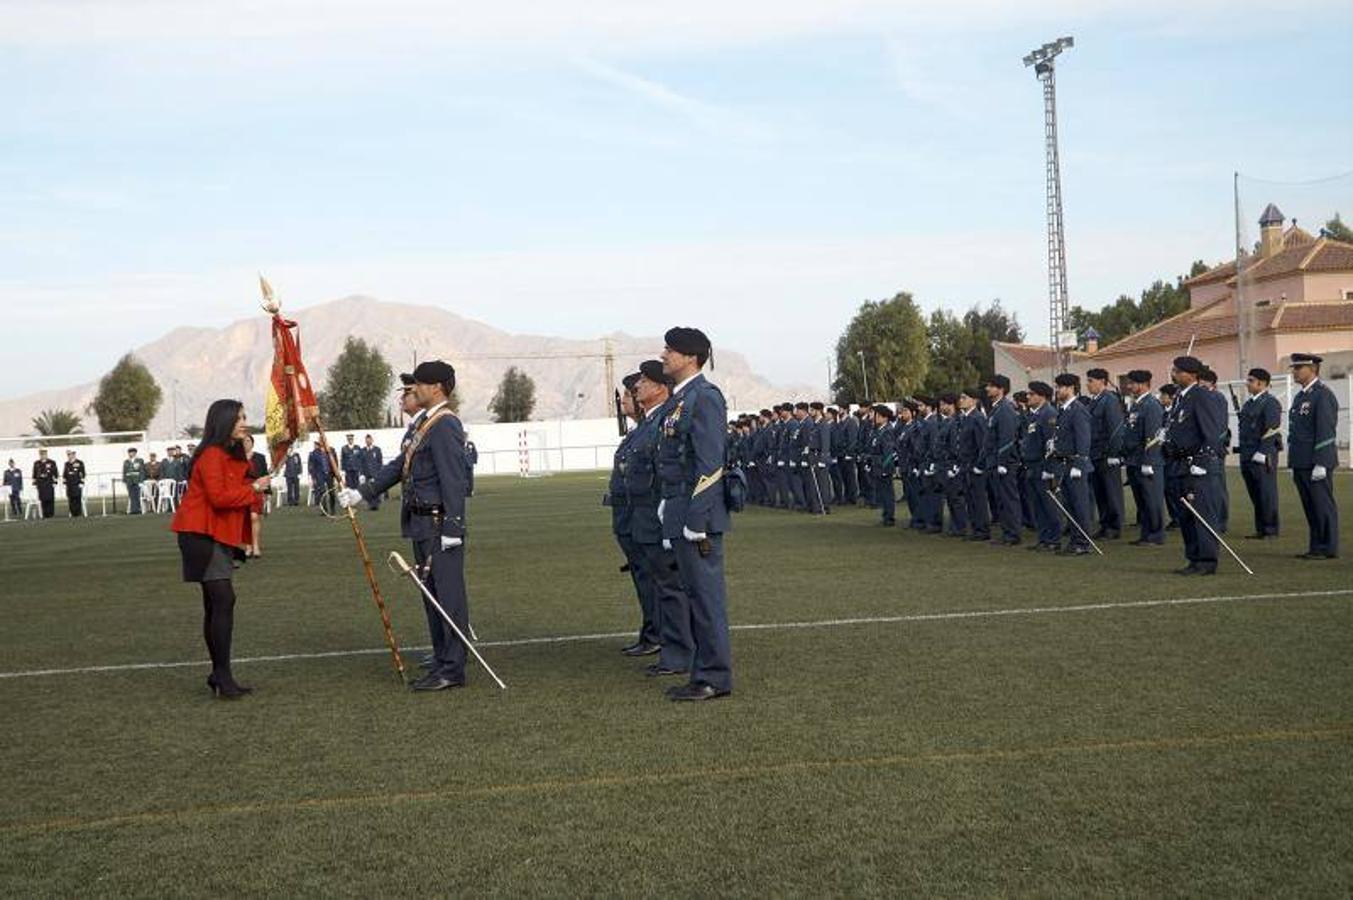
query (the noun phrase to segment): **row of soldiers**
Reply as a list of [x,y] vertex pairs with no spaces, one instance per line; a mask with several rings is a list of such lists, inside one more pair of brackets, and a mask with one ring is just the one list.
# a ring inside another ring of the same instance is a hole
[[[1218,540],[1228,529],[1229,511],[1224,462],[1228,452],[1239,453],[1239,468],[1254,510],[1253,540],[1274,539],[1278,533],[1277,469],[1282,443],[1282,405],[1269,391],[1271,373],[1257,367],[1249,372],[1245,405],[1232,397],[1239,424],[1238,442],[1232,446],[1225,395],[1216,390],[1217,376],[1194,356],[1176,358],[1169,383],[1153,391],[1153,373],[1138,369],[1126,374],[1126,399],[1114,388],[1106,369],[1090,369],[1084,381],[1069,372],[1013,393],[1008,379],[997,374],[980,387],[936,396],[914,396],[897,405],[865,403],[851,413],[819,403],[786,403],[728,423],[728,459],[747,474],[752,503],[825,515],[834,504],[879,507],[883,526],[895,525],[898,481],[913,530],[1008,546],[1022,544],[1026,528],[1036,535],[1030,550],[1079,556],[1091,553],[1093,539],[1119,539],[1125,530],[1124,483],[1132,493],[1137,512],[1135,546],[1160,547],[1169,528],[1182,532],[1188,562],[1180,574],[1211,574],[1216,571]],[[1291,366],[1301,388],[1289,412],[1289,462],[1311,531],[1305,560],[1337,557],[1337,512],[1328,476],[1338,464],[1334,438],[1339,404],[1318,377],[1320,357],[1295,353]]]

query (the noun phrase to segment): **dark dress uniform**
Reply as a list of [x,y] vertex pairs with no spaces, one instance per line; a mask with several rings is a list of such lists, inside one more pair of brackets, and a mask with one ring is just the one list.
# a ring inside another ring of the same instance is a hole
[[[692,686],[705,685],[719,693],[731,692],[733,683],[724,568],[724,535],[731,526],[722,483],[724,460],[723,432],[727,416],[725,397],[700,373],[678,388],[661,415],[658,462],[661,485],[663,535],[674,550],[683,587],[689,599],[693,655],[689,678]],[[707,535],[698,543],[686,539],[686,531]]]
[[1112,538],[1120,536],[1124,523],[1124,504],[1120,450],[1121,433],[1124,426],[1124,417],[1121,398],[1117,391],[1106,388],[1090,400],[1089,407],[1091,428],[1090,443],[1090,456],[1093,466],[1091,485],[1098,516],[1098,535]]
[[853,505],[857,502],[859,494],[857,459],[857,447],[859,427],[858,419],[843,409],[841,417],[833,428],[833,443],[837,457],[837,464],[842,482],[842,502],[847,505]]
[[359,486],[362,469],[361,449],[354,445],[345,444],[340,450],[340,466],[344,480],[345,488],[355,489]]
[[1165,489],[1166,471],[1163,450],[1163,429],[1166,411],[1154,394],[1148,393],[1135,400],[1127,417],[1122,448],[1126,465],[1128,482],[1133,495],[1138,518],[1139,534],[1135,544],[1163,544],[1165,529]]
[[63,469],[62,478],[66,491],[70,517],[83,517],[83,487],[86,477],[85,463],[77,458],[66,462]]
[[9,496],[8,500],[11,512],[17,517],[21,517],[23,513],[22,509],[21,496],[23,484],[23,472],[16,465],[5,470],[3,478],[3,485],[9,488]]
[[988,500],[987,481],[989,474],[986,464],[987,417],[978,407],[958,414],[957,423],[959,437],[958,446],[958,460],[960,468],[960,476],[965,480],[964,489],[967,520],[971,531],[970,540],[986,540],[990,538],[990,509]]
[[[1332,482],[1338,459],[1336,440],[1339,405],[1334,393],[1321,380],[1317,379],[1294,395],[1289,413],[1288,460],[1309,527],[1308,557],[1333,558],[1338,556],[1339,530],[1337,505],[1334,498]],[[1323,467],[1324,477],[1316,478],[1316,467]]]
[[[356,488],[368,502],[398,483],[402,484],[400,519],[402,535],[412,541],[414,554],[422,580],[463,634],[467,632],[469,618],[464,569],[465,563],[467,462],[464,451],[464,431],[459,419],[444,404],[420,417],[404,453],[386,464],[374,478]],[[444,679],[454,684],[464,683],[467,650],[462,642],[425,598],[424,605],[433,647],[433,659],[427,677]],[[459,539],[462,544],[444,549],[442,538]]]
[[1037,535],[1036,547],[1057,547],[1060,543],[1062,531],[1061,516],[1046,492],[1054,485],[1057,473],[1048,460],[1049,450],[1056,431],[1057,413],[1051,400],[1035,410],[1031,409],[1026,418],[1025,429],[1021,439],[1020,449],[1024,470],[1025,484],[1034,518]]
[[654,582],[647,572],[647,563],[641,548],[632,536],[632,508],[627,486],[627,473],[632,461],[634,439],[638,429],[627,433],[616,449],[607,492],[602,502],[611,509],[613,533],[624,557],[635,588],[641,615],[641,623],[635,647],[658,646],[659,640]]
[[892,484],[893,471],[897,458],[897,450],[895,429],[888,423],[882,426],[874,426],[870,432],[870,443],[867,454],[870,476],[873,481],[872,495],[878,500],[882,525],[891,526],[895,523],[895,496]]
[[924,533],[938,534],[942,531],[944,497],[943,486],[939,480],[940,473],[936,461],[940,448],[940,416],[932,411],[927,416],[916,419],[912,442],[913,464],[919,471],[918,480],[918,501],[921,529]]
[[1226,477],[1226,466],[1225,459],[1231,443],[1231,433],[1229,427],[1229,415],[1230,409],[1226,396],[1216,389],[1206,391],[1206,399],[1216,407],[1215,415],[1221,423],[1221,429],[1216,440],[1219,464],[1209,473],[1213,481],[1213,493],[1217,500],[1217,514],[1212,523],[1219,533],[1224,534],[1229,531],[1229,487]]
[[1282,411],[1280,401],[1266,390],[1248,398],[1238,412],[1238,453],[1243,480],[1254,511],[1254,536],[1277,536],[1279,532],[1279,518],[1277,480],[1278,454],[1280,450]]
[[1090,406],[1076,397],[1060,407],[1057,416],[1051,458],[1056,467],[1064,504],[1074,523],[1068,530],[1067,552],[1078,554],[1088,552],[1087,535],[1091,526],[1089,478],[1092,472],[1090,456],[1091,434],[1091,419]]
[[654,674],[689,672],[694,654],[690,601],[683,587],[675,551],[663,545],[663,525],[656,512],[662,499],[662,486],[658,474],[658,457],[661,426],[669,410],[665,403],[646,416],[628,436],[629,450],[623,483],[629,500],[629,536],[641,555],[644,576],[650,581],[656,637],[652,642],[662,646]]
[[[380,447],[373,443],[370,447],[362,447],[360,458],[362,473],[367,479],[373,479],[383,467],[383,453]],[[368,504],[369,509],[373,511],[378,510],[384,495],[378,493]]]
[[1006,397],[995,404],[987,420],[987,474],[994,489],[995,505],[994,512],[1000,523],[1003,542],[1013,545],[1021,542],[1022,516],[1019,475],[1020,459],[1020,413],[1013,401]]
[[478,453],[477,448],[473,441],[466,440],[465,446],[468,471],[467,496],[473,496],[474,490],[474,476],[476,467],[478,462]]
[[813,426],[808,436],[808,468],[805,480],[806,487],[813,491],[810,502],[815,513],[829,514],[834,495],[829,469],[832,456],[831,446],[833,427],[831,423],[824,418],[806,420]]
[[300,477],[302,470],[302,463],[299,453],[293,452],[288,453],[285,463],[284,472],[286,487],[286,502],[288,506],[299,506],[300,486]]
[[[1219,440],[1225,429],[1224,406],[1220,407],[1206,396],[1210,392],[1196,383],[1179,392],[1168,416],[1165,444],[1168,472],[1167,491],[1177,498],[1188,499],[1199,515],[1215,528],[1218,510],[1218,499],[1215,495],[1212,473],[1221,463]],[[1180,572],[1212,574],[1217,566],[1218,541],[1180,499],[1178,510],[1178,520],[1189,566]]]
[[123,462],[123,482],[128,494],[129,503],[128,514],[142,514],[142,496],[141,487],[147,476],[146,464],[138,457],[130,457]]
[[55,486],[58,476],[58,469],[54,460],[41,458],[34,462],[32,473],[32,478],[38,494],[43,519],[54,517],[54,506]]
[[959,458],[959,449],[961,437],[959,418],[956,414],[952,416],[941,416],[937,419],[939,424],[936,434],[934,460],[936,481],[949,512],[949,523],[946,533],[952,536],[966,536],[968,525],[966,502],[966,481],[962,464]]
[[332,478],[332,469],[330,456],[318,447],[310,452],[308,459],[308,472],[312,485],[312,491],[318,499],[322,512],[330,515],[334,514],[334,496],[330,489]]

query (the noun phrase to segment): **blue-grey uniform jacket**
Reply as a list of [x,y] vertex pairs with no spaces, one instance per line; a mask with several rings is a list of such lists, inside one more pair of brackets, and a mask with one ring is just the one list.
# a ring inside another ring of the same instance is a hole
[[4,485],[9,487],[12,493],[17,496],[21,493],[23,484],[23,471],[15,466],[4,471]]
[[1338,464],[1336,439],[1339,404],[1333,392],[1321,379],[1294,395],[1289,413],[1288,448],[1288,465],[1294,469],[1312,468],[1318,464],[1332,471]]
[[1120,395],[1115,391],[1107,388],[1090,400],[1089,407],[1091,428],[1089,458],[1096,461],[1111,457],[1116,457],[1121,451],[1122,430],[1124,426],[1124,416]]
[[663,532],[665,539],[683,539],[683,527],[693,532],[715,534],[729,531],[731,524],[723,486],[724,446],[723,434],[727,416],[726,403],[721,391],[699,373],[668,401],[661,412],[658,466],[664,503]]
[[1088,405],[1076,399],[1058,410],[1055,428],[1052,457],[1059,467],[1058,474],[1064,476],[1071,467],[1077,468],[1085,475],[1091,471],[1090,453],[1091,441],[1091,418]]
[[380,447],[374,444],[370,447],[363,447],[361,459],[362,467],[362,474],[369,478],[374,478],[383,466],[383,453]]
[[1055,407],[1051,402],[1047,402],[1036,411],[1031,408],[1025,419],[1025,429],[1021,437],[1020,452],[1021,458],[1029,472],[1039,474],[1049,470],[1044,463],[1048,455],[1049,442],[1054,439],[1058,415]]
[[914,419],[911,443],[911,456],[912,468],[917,469],[923,474],[934,461],[935,443],[937,435],[938,414],[931,414],[927,417]]
[[1004,398],[993,406],[992,410],[987,418],[986,467],[994,471],[999,466],[1004,466],[1009,470],[1016,468],[1020,458],[1019,440],[1020,436],[1020,414],[1012,400]]
[[1266,391],[1246,399],[1238,414],[1238,444],[1241,461],[1250,462],[1255,453],[1262,452],[1272,459],[1276,456],[1281,435],[1282,410],[1280,402],[1271,394]]
[[[624,476],[624,489],[628,499],[630,535],[636,542],[643,544],[659,544],[663,538],[662,527],[657,516],[657,508],[662,497],[661,484],[658,477],[658,447],[663,413],[661,409],[652,415],[647,415],[627,437],[629,445]],[[722,492],[723,485],[716,487]]]
[[1210,472],[1218,471],[1221,465],[1221,439],[1226,427],[1224,405],[1218,406],[1200,385],[1194,384],[1178,394],[1167,418],[1165,452],[1173,476],[1187,475],[1189,466],[1197,466]]
[[289,453],[286,459],[284,471],[284,475],[286,479],[290,479],[299,478],[302,472],[302,464],[301,459],[298,453]]
[[460,421],[454,414],[446,413],[430,424],[419,441],[414,430],[416,446],[409,445],[412,455],[407,478],[402,475],[407,451],[388,462],[376,476],[363,484],[359,490],[369,501],[399,483],[403,484],[400,517],[402,535],[416,541],[437,537],[464,538],[466,531],[466,500],[469,469],[464,450],[464,432]]
[[974,468],[984,469],[986,463],[984,451],[987,433],[986,414],[975,408],[965,413],[961,413],[957,419],[959,436],[958,441],[958,461],[966,472]]
[[361,462],[361,448],[354,445],[350,445],[344,444],[340,451],[340,466],[342,471],[346,473],[351,472],[361,472],[362,467]]
[[1126,420],[1121,447],[1126,465],[1159,467],[1164,465],[1163,442],[1160,432],[1165,420],[1165,410],[1154,394],[1148,393],[1134,401]]
[[308,458],[308,473],[313,481],[326,484],[331,478],[331,465],[329,457],[323,450],[316,448],[311,451]]
[[613,463],[604,504],[611,508],[613,532],[618,535],[629,535],[631,527],[631,506],[627,486],[627,473],[632,459],[633,443],[637,429],[628,432],[621,440],[614,454]]

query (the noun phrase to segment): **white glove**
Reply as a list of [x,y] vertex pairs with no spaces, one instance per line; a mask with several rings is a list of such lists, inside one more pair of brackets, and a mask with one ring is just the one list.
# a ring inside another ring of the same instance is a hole
[[463,540],[460,538],[443,536],[441,539],[441,548],[443,551],[459,547],[463,545]]
[[786,464],[782,461],[777,461],[776,465],[782,467]]
[[665,502],[666,502],[665,498],[659,501],[656,513],[660,523],[662,523],[664,519]]
[[1043,472],[1041,475],[1041,479],[1044,481],[1053,481],[1056,479],[1056,475],[1051,472]]
[[670,551],[673,549],[670,539],[662,539],[662,546],[664,550]]
[[978,475],[983,474],[983,470],[979,467],[974,466],[972,469],[972,473]]
[[1110,467],[1116,467],[1121,465],[1121,459],[1114,457],[1106,458],[1106,464]]
[[957,466],[948,470],[946,474],[948,478],[952,479],[955,478],[958,473]]
[[1267,456],[1261,451],[1254,453],[1251,458],[1251,461],[1258,464],[1267,464]]
[[996,470],[998,474],[1003,476],[1008,474],[1008,468],[1002,465],[998,466]]
[[1154,477],[1154,467],[1150,465],[1142,465],[1140,469],[1141,474],[1148,477]]
[[1206,476],[1208,473],[1205,468],[1195,465],[1190,465],[1189,471],[1190,475],[1197,476]]
[[337,495],[337,501],[342,508],[349,508],[363,502],[363,498],[360,492],[356,489],[344,488]]
[[935,472],[935,467],[933,463],[927,466],[925,473],[928,476],[933,476]]
[[1071,479],[1078,479],[1083,476],[1083,472],[1077,467],[1071,467],[1068,474]]
[[1327,468],[1321,465],[1315,465],[1312,470],[1312,481],[1323,481],[1327,476]]
[[707,539],[707,534],[703,532],[694,532],[687,527],[683,526],[683,537],[690,542],[697,542]]

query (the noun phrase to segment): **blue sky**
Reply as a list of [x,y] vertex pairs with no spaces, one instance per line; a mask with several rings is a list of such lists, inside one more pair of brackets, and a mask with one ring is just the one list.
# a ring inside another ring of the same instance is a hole
[[[1071,301],[1093,307],[1232,250],[1232,172],[1294,182],[1353,170],[1353,6],[1345,2],[1039,4],[781,0],[651,6],[631,2],[448,4],[411,0],[363,3],[10,0],[0,7],[0,195],[0,302],[21,338],[5,340],[3,397],[99,376],[125,350],[183,324],[223,324],[255,311],[254,271],[263,270],[293,308],[357,292],[395,301],[432,303],[509,330],[587,337],[614,330],[657,335],[672,323],[698,324],[774,380],[821,383],[834,341],[860,301],[911,289],[923,306],[957,309],[1000,297],[1038,341],[1046,338],[1041,94],[1022,54],[1066,32],[1077,39],[1058,67]],[[1308,223],[1337,209],[1353,219],[1353,180],[1315,191],[1245,182],[1245,210],[1273,199]]]

